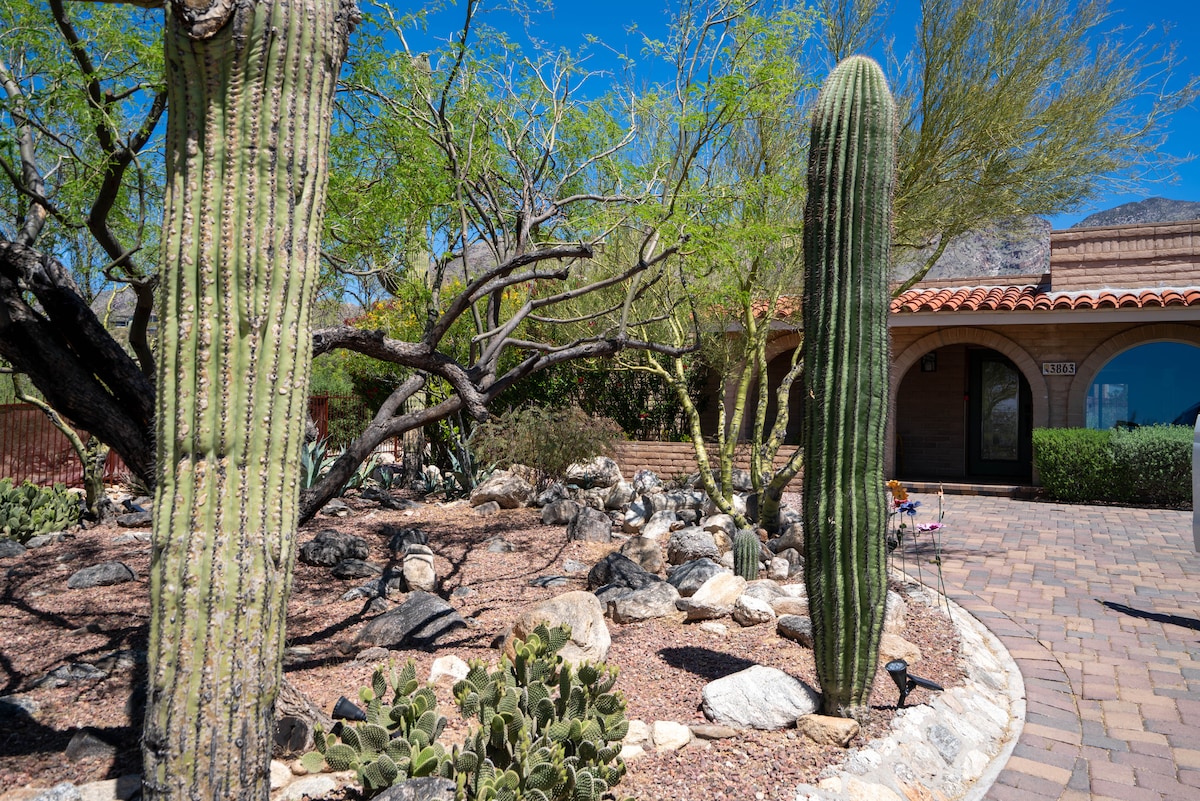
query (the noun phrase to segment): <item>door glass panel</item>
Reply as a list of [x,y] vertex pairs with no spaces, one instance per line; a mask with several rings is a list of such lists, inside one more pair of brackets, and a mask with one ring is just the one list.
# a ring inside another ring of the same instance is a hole
[[981,385],[980,457],[985,460],[1016,461],[1019,453],[1019,373],[1014,367],[1001,362],[988,360],[982,362]]

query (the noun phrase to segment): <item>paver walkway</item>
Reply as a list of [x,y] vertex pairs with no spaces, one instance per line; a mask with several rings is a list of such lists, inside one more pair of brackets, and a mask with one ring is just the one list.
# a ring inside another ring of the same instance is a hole
[[[1000,637],[1021,669],[1027,692],[1027,721],[1012,757],[986,797],[995,801],[1083,800],[1194,801],[1200,798],[1200,555],[1194,551],[1190,512],[1067,505],[974,496],[944,496],[943,574],[949,595]],[[915,495],[923,504],[917,523],[935,518],[937,496]]]

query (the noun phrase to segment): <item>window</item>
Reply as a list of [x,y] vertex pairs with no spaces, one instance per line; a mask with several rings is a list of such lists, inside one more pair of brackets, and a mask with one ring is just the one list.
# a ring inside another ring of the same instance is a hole
[[1114,357],[1099,372],[1089,388],[1086,403],[1086,424],[1088,428],[1105,429],[1117,426],[1149,425],[1158,423],[1194,425],[1200,405],[1200,347],[1181,343],[1155,342],[1134,347]]

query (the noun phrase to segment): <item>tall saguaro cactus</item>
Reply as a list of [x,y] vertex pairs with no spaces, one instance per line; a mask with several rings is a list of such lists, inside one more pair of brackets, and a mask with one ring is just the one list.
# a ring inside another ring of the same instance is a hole
[[159,312],[157,418],[158,482],[153,512],[148,708],[144,727],[145,795],[153,799],[268,799],[268,772],[297,524],[299,466],[311,356],[310,309],[316,283],[334,88],[357,11],[351,0],[169,0],[164,31],[169,109],[166,137],[168,179],[162,241],[163,278]]
[[805,405],[803,512],[807,538],[805,572],[813,624],[816,667],[826,715],[855,715],[867,705],[877,663],[886,599],[885,503],[883,475],[884,432],[888,398],[887,282],[896,151],[897,114],[880,66],[866,57],[853,56],[840,63],[822,86],[812,124],[804,237],[805,269],[804,327]]

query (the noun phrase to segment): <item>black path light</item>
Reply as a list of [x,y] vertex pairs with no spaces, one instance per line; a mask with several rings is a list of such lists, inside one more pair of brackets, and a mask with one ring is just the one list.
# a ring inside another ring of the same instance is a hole
[[899,697],[897,708],[904,707],[907,696],[913,689],[919,686],[930,690],[941,691],[945,690],[942,686],[930,680],[908,673],[908,663],[902,659],[897,659],[888,662],[884,667],[898,687]]

